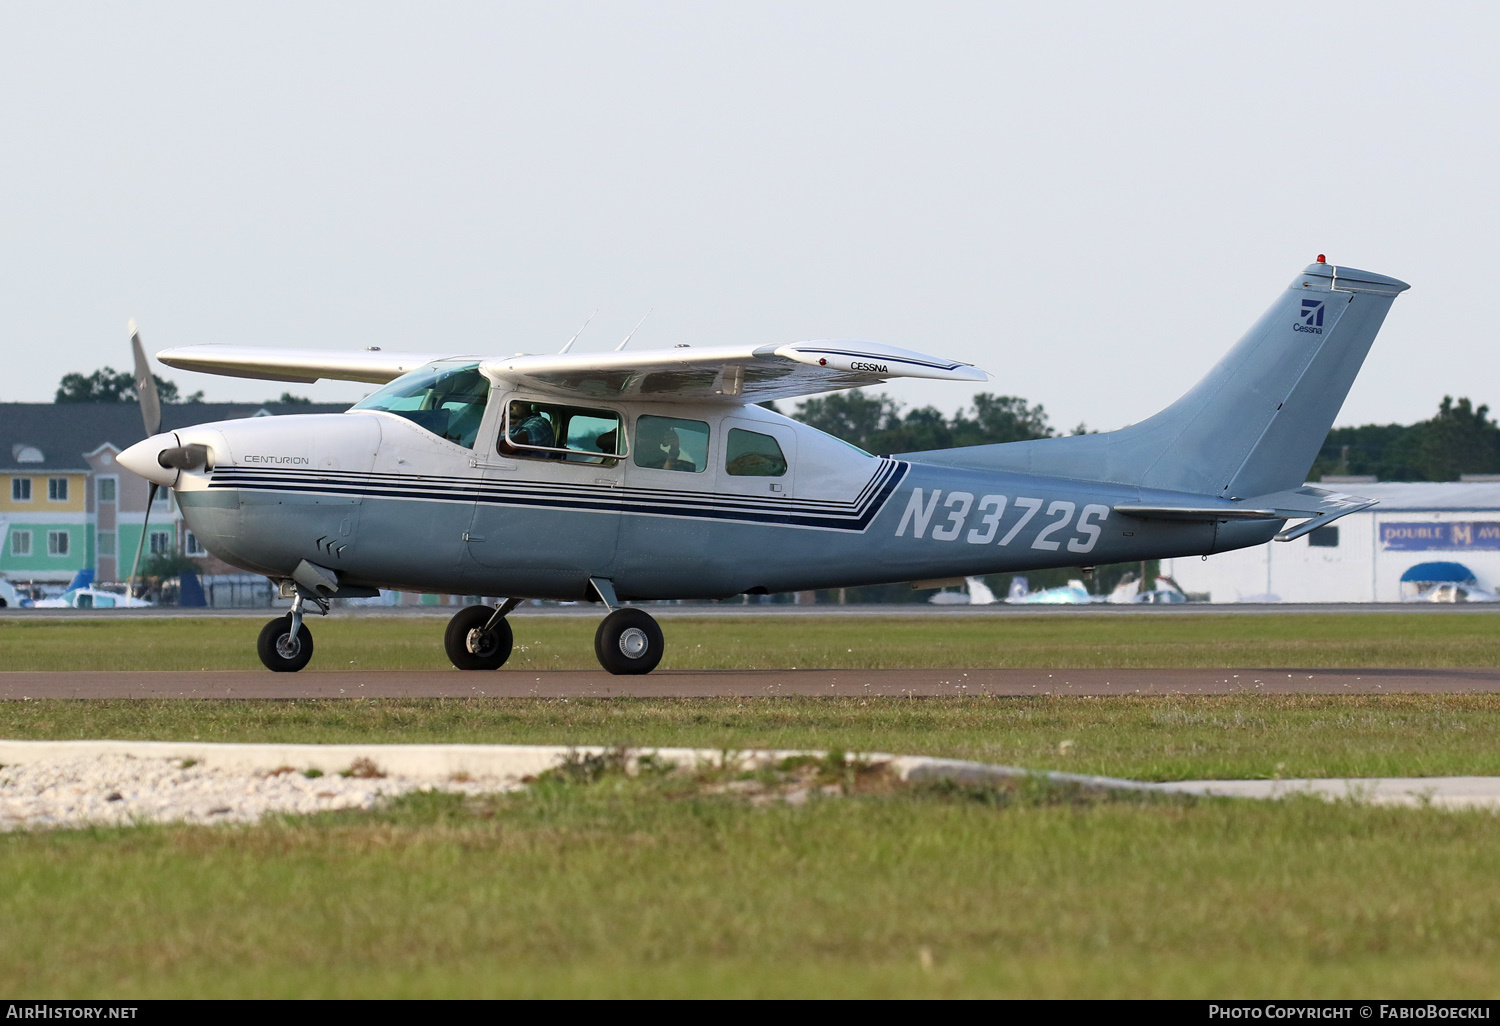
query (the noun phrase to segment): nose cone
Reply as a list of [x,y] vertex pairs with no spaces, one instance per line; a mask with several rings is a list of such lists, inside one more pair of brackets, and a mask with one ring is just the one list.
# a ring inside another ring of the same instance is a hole
[[157,484],[170,487],[177,483],[179,471],[176,467],[163,466],[158,458],[163,452],[180,446],[176,433],[169,432],[151,436],[127,448],[118,455],[117,462],[136,474]]

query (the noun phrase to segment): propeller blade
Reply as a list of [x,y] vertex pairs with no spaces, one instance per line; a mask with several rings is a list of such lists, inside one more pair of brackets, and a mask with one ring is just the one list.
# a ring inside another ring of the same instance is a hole
[[156,481],[149,484],[148,500],[142,526],[142,531],[129,578],[132,594],[134,588],[137,573],[145,542],[148,536],[149,519],[150,513],[160,486]]
[[144,423],[146,438],[159,433],[162,420],[161,407],[153,375],[146,357],[138,329],[132,319],[129,324],[134,361],[134,378]]

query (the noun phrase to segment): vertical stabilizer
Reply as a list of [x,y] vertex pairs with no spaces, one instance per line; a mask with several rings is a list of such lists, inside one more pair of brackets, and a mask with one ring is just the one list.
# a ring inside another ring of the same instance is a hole
[[910,454],[905,457],[916,461],[1119,483],[1228,498],[1243,498],[1301,486],[1395,297],[1410,286],[1391,277],[1327,264],[1321,258],[1294,279],[1285,292],[1203,379],[1169,407],[1149,419],[1114,432]]

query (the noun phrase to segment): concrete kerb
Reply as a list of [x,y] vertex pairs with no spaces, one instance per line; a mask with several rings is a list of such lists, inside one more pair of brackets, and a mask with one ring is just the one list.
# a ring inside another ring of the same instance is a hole
[[[514,781],[535,776],[580,756],[604,756],[618,750],[599,746],[490,745],[480,744],[284,744],[103,740],[40,741],[0,740],[0,766],[117,755],[144,759],[189,760],[222,769],[265,774],[288,767],[331,774],[346,772],[363,759],[385,774],[439,782],[465,777]],[[961,784],[1001,783],[1029,777],[1088,790],[1271,800],[1297,795],[1310,795],[1333,801],[1447,808],[1500,808],[1500,777],[1398,778],[1351,780],[1272,780],[1148,782],[920,756],[861,753],[850,756],[871,765],[885,765],[901,780],[915,783],[945,781]],[[645,755],[683,767],[721,767],[727,762],[740,769],[753,770],[793,757],[824,757],[825,752],[800,750],[743,751],[683,748],[631,748],[624,753],[632,766]]]
[[[614,750],[600,746],[545,746],[465,744],[283,744],[102,740],[39,741],[0,740],[0,765],[115,755],[146,759],[190,760],[214,767],[260,774],[288,767],[297,770],[315,769],[327,774],[346,771],[358,760],[367,760],[384,773],[418,779],[445,780],[460,775],[514,780],[537,775],[562,764],[570,757],[607,755]],[[951,781],[964,784],[994,783],[1032,776],[1094,790],[1157,791],[1162,785],[1114,778],[1029,770],[1024,768],[919,756],[896,756],[884,753],[862,753],[851,756],[869,764],[887,766],[899,779],[912,782]],[[632,748],[626,752],[631,766],[645,755],[683,767],[732,765],[750,771],[794,757],[824,757],[826,752],[802,750],[760,750],[746,751],[682,748]]]

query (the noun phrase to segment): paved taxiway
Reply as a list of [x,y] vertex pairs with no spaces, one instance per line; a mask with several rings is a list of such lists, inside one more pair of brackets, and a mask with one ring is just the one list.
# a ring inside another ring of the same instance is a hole
[[718,671],[661,671],[642,677],[615,677],[600,670],[472,673],[456,671],[306,671],[293,675],[260,671],[152,671],[0,672],[0,701],[33,698],[239,698],[252,699],[494,697],[741,697],[783,695],[844,697],[859,696],[915,697],[965,695],[1019,696],[1044,694],[1086,696],[1193,694],[1451,694],[1500,693],[1500,669],[1379,669],[1323,670],[1282,668],[1254,670],[1045,670],[1023,669],[918,670],[905,669]]

